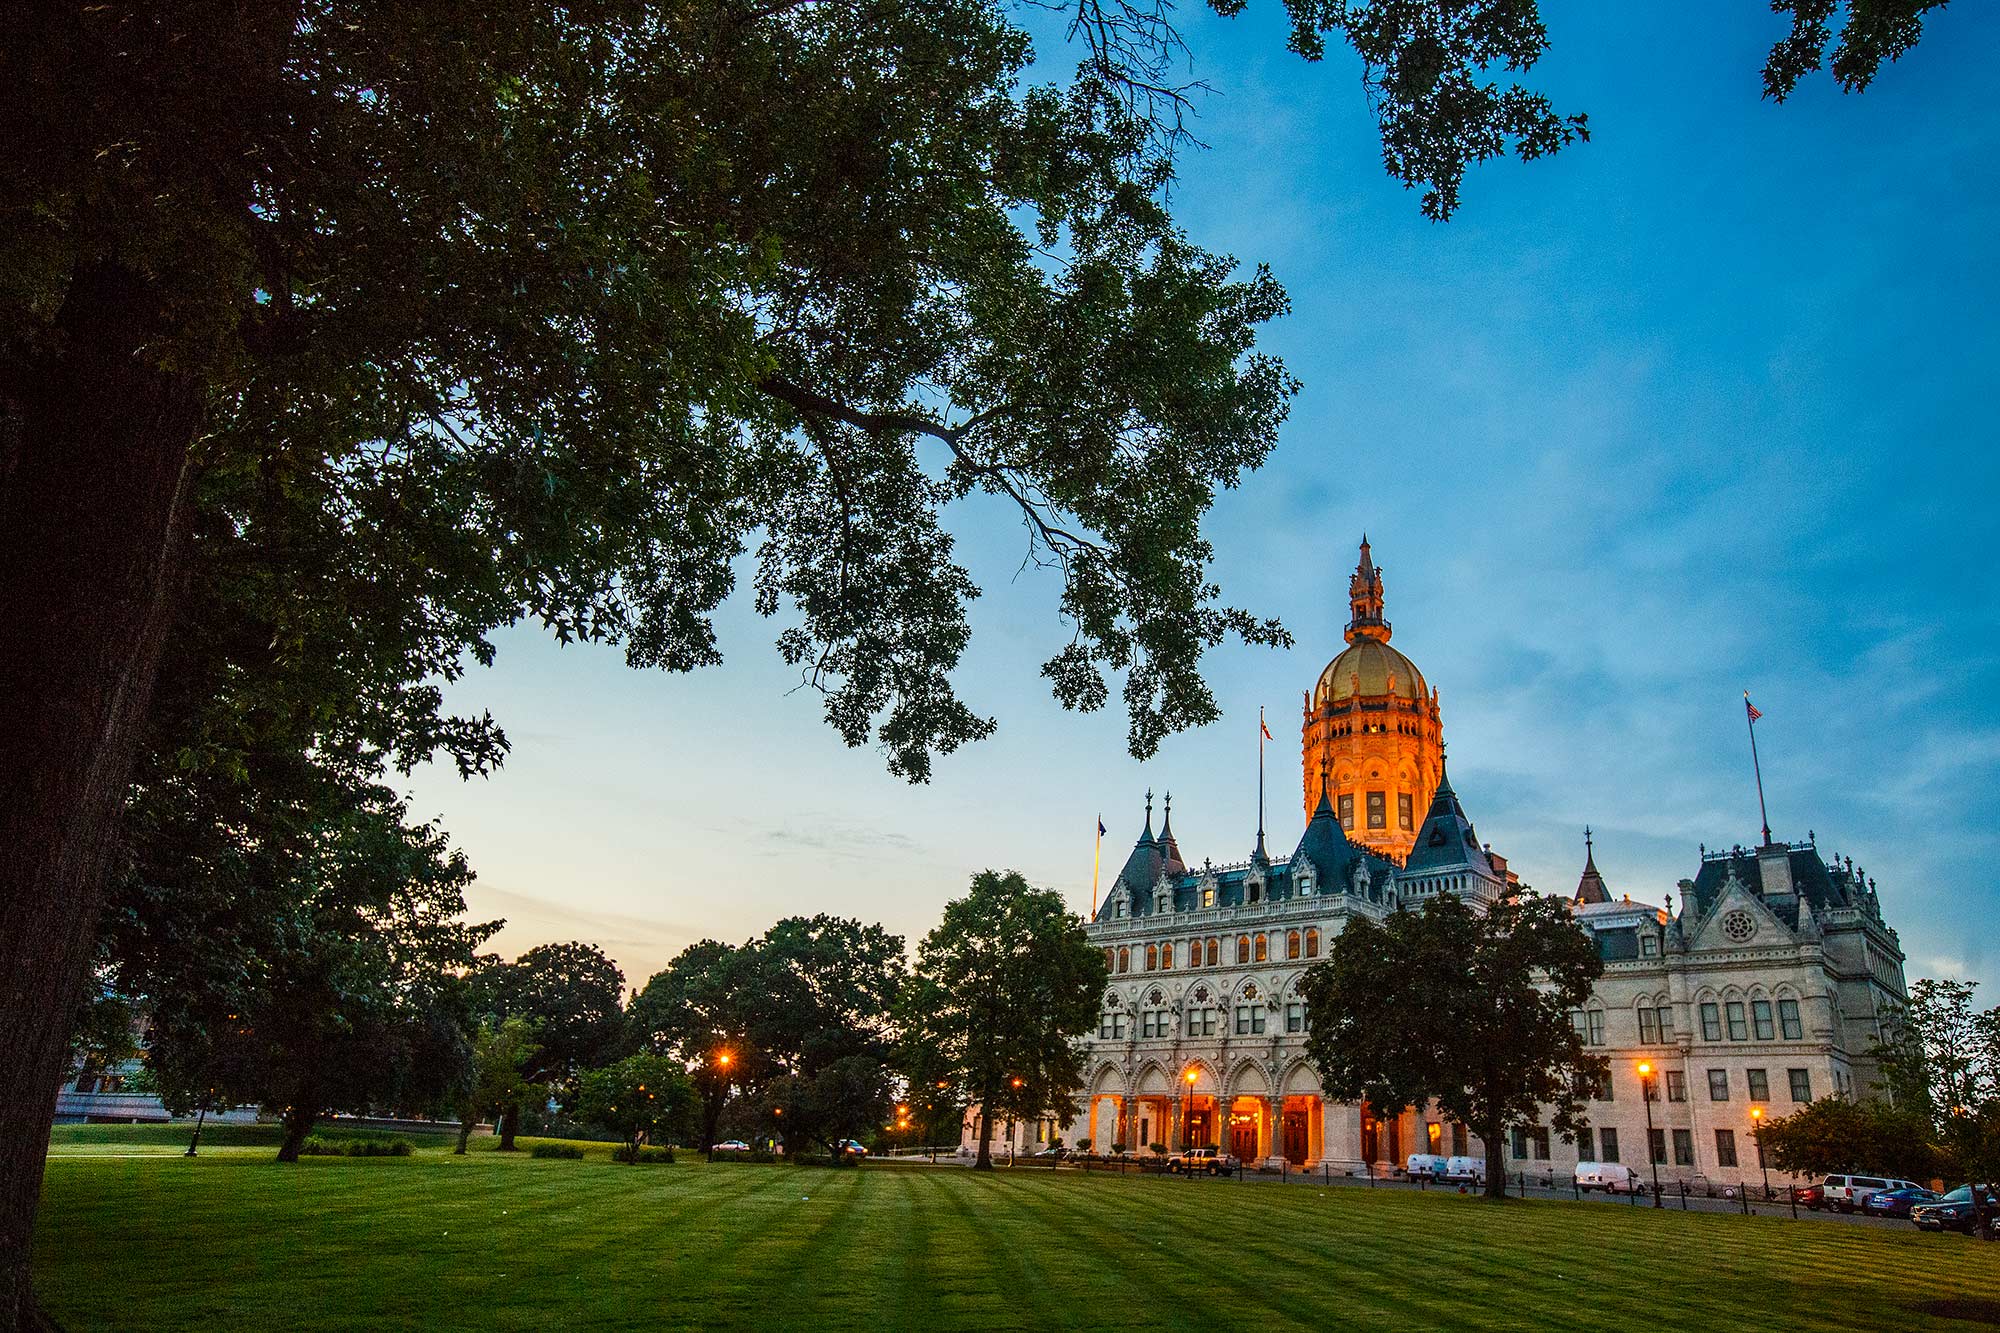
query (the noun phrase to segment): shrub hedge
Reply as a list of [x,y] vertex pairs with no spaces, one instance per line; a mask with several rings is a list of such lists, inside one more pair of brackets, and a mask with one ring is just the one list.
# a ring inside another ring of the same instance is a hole
[[300,1149],[300,1155],[360,1157],[395,1156],[410,1156],[414,1149],[412,1143],[403,1139],[382,1137],[353,1137],[331,1138],[313,1135],[307,1137]]
[[533,1145],[530,1151],[531,1157],[537,1159],[553,1159],[580,1160],[585,1156],[582,1148],[573,1144],[552,1142],[544,1142]]

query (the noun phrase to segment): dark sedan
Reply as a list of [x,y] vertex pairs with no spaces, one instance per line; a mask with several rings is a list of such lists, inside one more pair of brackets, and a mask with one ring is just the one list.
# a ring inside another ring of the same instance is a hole
[[[1947,1193],[1934,1203],[1916,1205],[1911,1211],[1910,1216],[1915,1225],[1924,1230],[1955,1231],[1972,1234],[1975,1226],[1974,1185],[1964,1184]],[[1982,1211],[1988,1214],[2000,1207],[2000,1190],[1991,1184],[1977,1185]]]
[[1941,1195],[1928,1189],[1918,1187],[1878,1191],[1866,1197],[1863,1206],[1865,1215],[1883,1217],[1909,1217],[1914,1206],[1932,1204],[1940,1201]]

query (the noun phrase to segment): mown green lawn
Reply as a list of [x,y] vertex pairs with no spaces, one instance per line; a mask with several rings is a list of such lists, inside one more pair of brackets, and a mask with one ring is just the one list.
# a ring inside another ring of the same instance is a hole
[[218,1146],[197,1159],[79,1156],[167,1142],[165,1135],[64,1134],[49,1163],[35,1267],[43,1301],[72,1328],[189,1329],[949,1328],[1564,1329],[1976,1329],[1986,1325],[1921,1313],[1931,1300],[2000,1301],[2000,1246],[1862,1226],[1532,1201],[1497,1204],[1449,1194],[1021,1171],[981,1176],[959,1169],[873,1165],[857,1170],[738,1165],[623,1166],[424,1148],[411,1158],[322,1158],[280,1167],[266,1146]]

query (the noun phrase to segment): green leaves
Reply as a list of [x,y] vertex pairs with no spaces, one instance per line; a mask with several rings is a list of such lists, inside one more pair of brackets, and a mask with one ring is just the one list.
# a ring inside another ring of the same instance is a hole
[[1499,900],[1482,916],[1452,895],[1432,898],[1419,913],[1398,909],[1381,924],[1357,919],[1333,940],[1325,961],[1308,969],[1300,988],[1312,1018],[1306,1048],[1328,1095],[1345,1100],[1367,1099],[1383,1113],[1436,1100],[1442,1111],[1480,1133],[1490,1154],[1500,1152],[1496,1135],[1512,1123],[1539,1123],[1545,1107],[1555,1130],[1570,1133],[1582,1123],[1581,1089],[1606,1071],[1604,1060],[1585,1051],[1568,1014],[1583,1003],[1603,968],[1595,944],[1558,899],[1523,894]]
[[1018,873],[987,871],[974,876],[969,894],[948,904],[942,922],[920,944],[915,971],[902,1006],[906,1070],[921,1071],[926,1086],[942,1081],[983,1106],[989,1128],[995,1115],[1067,1115],[1083,1074],[1075,1038],[1093,1025],[1108,971],[1101,952],[1087,941],[1083,924],[1053,891],[1033,890]]

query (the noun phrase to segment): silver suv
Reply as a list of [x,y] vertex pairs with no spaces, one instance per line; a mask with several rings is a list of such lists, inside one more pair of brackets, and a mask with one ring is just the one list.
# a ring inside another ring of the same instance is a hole
[[1869,1195],[1885,1190],[1919,1188],[1916,1182],[1896,1178],[1853,1175],[1830,1175],[1820,1185],[1822,1206],[1844,1213],[1859,1212]]
[[1236,1159],[1212,1146],[1189,1148],[1169,1157],[1167,1165],[1169,1173],[1177,1173],[1218,1175],[1236,1170]]

